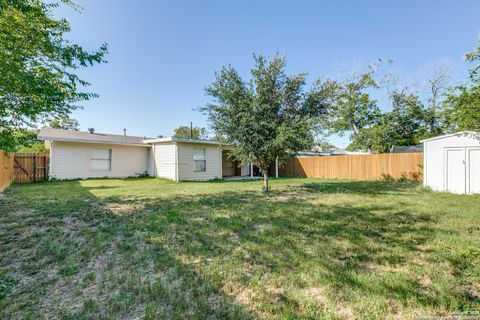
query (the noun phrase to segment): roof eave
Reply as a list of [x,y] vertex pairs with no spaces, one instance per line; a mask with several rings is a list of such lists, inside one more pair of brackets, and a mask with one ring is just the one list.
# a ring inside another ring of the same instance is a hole
[[170,138],[165,138],[147,139],[142,141],[145,143],[169,143],[173,142],[184,143],[202,144],[221,145],[221,143],[217,141],[209,140],[198,140],[192,139],[194,140],[171,137],[168,137]]
[[132,146],[143,147],[147,147],[147,148],[151,147],[150,145],[142,143],[142,144],[138,143],[120,142],[105,141],[97,140],[72,139],[60,138],[56,137],[42,136],[38,136],[37,139],[40,140],[54,141],[69,142],[84,143],[105,144],[125,145]]
[[148,144],[151,143],[164,143],[173,142],[173,140],[169,138],[157,138],[153,139],[146,139],[141,142]]
[[431,141],[445,138],[453,136],[458,136],[466,134],[473,134],[480,135],[480,134],[479,132],[471,131],[466,130],[468,131],[462,131],[450,134],[443,135],[430,138],[421,140],[419,141],[422,143]]

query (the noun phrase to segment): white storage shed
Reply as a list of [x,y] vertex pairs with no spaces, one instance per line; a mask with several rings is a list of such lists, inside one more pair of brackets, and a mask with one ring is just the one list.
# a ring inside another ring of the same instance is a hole
[[444,191],[459,194],[480,194],[480,132],[465,131],[453,134],[445,135],[423,140],[424,148],[424,185],[436,191]]

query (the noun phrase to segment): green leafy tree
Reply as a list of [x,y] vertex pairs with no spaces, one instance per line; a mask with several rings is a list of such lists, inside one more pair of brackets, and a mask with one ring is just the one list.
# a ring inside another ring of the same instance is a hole
[[13,136],[15,131],[21,128],[29,127],[57,116],[67,116],[75,109],[79,107],[78,102],[94,98],[97,94],[82,91],[89,83],[79,78],[75,73],[78,68],[90,66],[94,64],[104,62],[103,58],[107,51],[107,47],[104,43],[99,49],[93,52],[88,52],[78,45],[67,40],[64,36],[71,30],[67,19],[59,19],[54,16],[53,10],[61,4],[76,6],[70,1],[55,1],[48,3],[37,0],[0,0],[0,138],[0,148],[10,150],[15,148]]
[[42,142],[38,141],[30,145],[20,146],[18,150],[17,149],[17,153],[38,153],[47,154],[50,152],[49,151],[45,146],[44,142]]
[[313,148],[314,151],[323,150],[321,151],[329,150],[333,150],[338,148],[333,144],[324,139],[320,139],[316,141]]
[[361,131],[375,125],[381,113],[376,101],[370,97],[369,90],[379,88],[375,78],[375,66],[369,66],[367,71],[358,75],[354,75],[343,81],[336,81],[326,115],[323,119],[323,126],[331,133],[335,133],[342,135],[348,132],[352,132],[352,138],[364,149],[371,150],[370,142]]
[[80,127],[79,122],[75,119],[63,115],[59,115],[53,119],[49,122],[49,126],[52,128],[68,130],[77,131],[81,128]]
[[452,131],[463,130],[467,130],[480,131],[480,86],[462,86],[457,88],[456,92],[449,96],[446,102],[448,106],[445,114],[452,128]]
[[466,55],[466,61],[476,63],[470,71],[470,81],[465,84],[457,86],[450,91],[445,102],[445,106],[443,113],[447,122],[450,126],[452,131],[461,130],[467,130],[480,131],[480,42],[479,42],[476,50]]
[[193,127],[192,129],[188,126],[180,126],[175,129],[174,133],[174,137],[187,138],[199,139],[203,139],[207,138],[207,132],[206,128],[200,127]]
[[357,134],[352,136],[352,142],[348,148],[350,150],[363,149],[366,140],[372,151],[379,152],[389,152],[392,146],[407,146],[419,144],[420,140],[431,135],[432,123],[435,127],[434,121],[436,115],[432,113],[432,107],[424,105],[416,94],[399,91],[395,91],[391,93],[390,99],[392,103],[391,111],[386,112],[380,115],[375,124],[367,128],[363,129]]
[[382,139],[385,141],[383,151],[387,151],[393,146],[407,146],[419,144],[422,137],[424,137],[427,131],[429,118],[428,113],[429,109],[426,109],[415,94],[408,94],[401,92],[395,92],[392,96],[392,110],[385,115],[383,126],[386,129]]
[[234,157],[243,163],[254,162],[260,169],[264,177],[263,191],[268,191],[268,169],[278,158],[281,162],[295,152],[312,148],[314,141],[314,117],[318,116],[324,109],[323,99],[324,95],[316,88],[308,92],[304,90],[306,79],[306,73],[289,76],[285,74],[286,60],[278,55],[268,62],[263,56],[254,56],[255,66],[251,71],[251,80],[247,82],[242,79],[236,70],[229,66],[224,67],[221,71],[216,74],[216,81],[206,88],[206,93],[215,100],[201,109],[208,115],[212,128],[228,147]]
[[12,135],[12,144],[16,147],[9,151],[20,153],[47,153],[48,151],[45,146],[44,142],[37,139],[38,130],[20,129],[14,131]]
[[369,146],[369,150],[373,152],[385,152],[389,148],[386,145],[385,135],[386,127],[382,124],[384,123],[383,119],[379,119],[377,123],[368,127],[363,129],[356,134],[350,137],[350,143],[346,149],[350,151],[355,151],[362,150],[367,151],[365,145]]

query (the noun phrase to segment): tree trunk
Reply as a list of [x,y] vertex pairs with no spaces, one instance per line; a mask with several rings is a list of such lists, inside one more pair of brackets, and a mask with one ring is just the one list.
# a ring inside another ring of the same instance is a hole
[[263,192],[268,192],[269,190],[269,183],[268,172],[266,169],[264,172],[263,170],[263,175],[264,179],[263,184]]

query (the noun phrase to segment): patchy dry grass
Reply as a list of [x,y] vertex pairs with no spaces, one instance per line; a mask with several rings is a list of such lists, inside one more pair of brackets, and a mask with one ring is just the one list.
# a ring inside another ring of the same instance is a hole
[[95,180],[43,183],[11,187],[0,199],[0,318],[51,319],[220,319],[294,318],[314,319],[412,319],[419,315],[441,316],[453,311],[474,311],[480,309],[480,196],[461,196],[430,192],[410,183],[379,182],[329,181],[310,179],[280,179],[272,182],[272,193],[265,195],[259,192],[261,181],[244,181],[197,183],[177,183],[156,179],[128,179],[124,180]]

